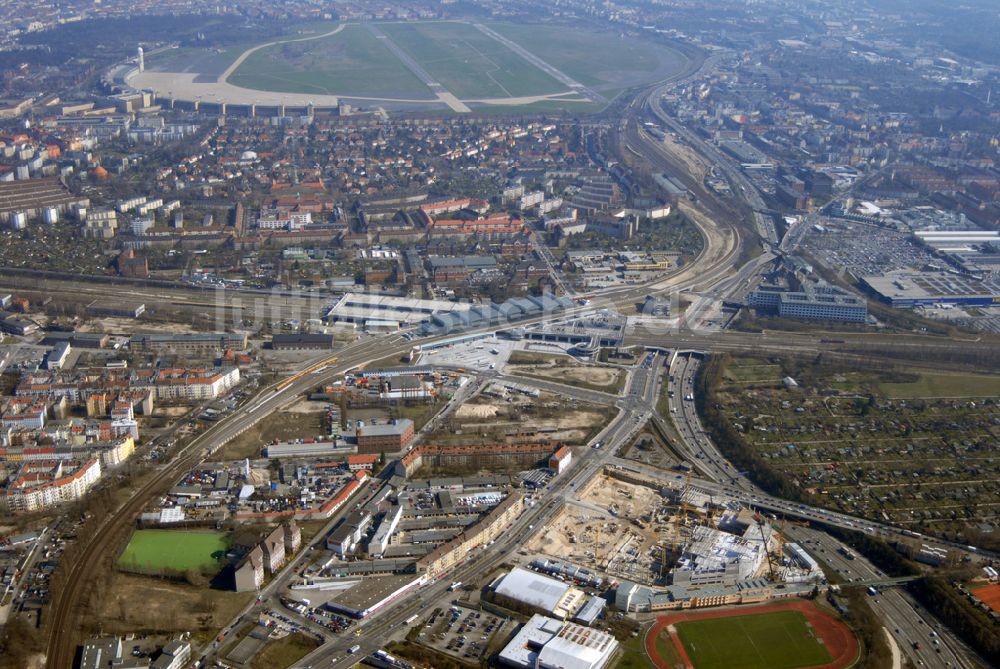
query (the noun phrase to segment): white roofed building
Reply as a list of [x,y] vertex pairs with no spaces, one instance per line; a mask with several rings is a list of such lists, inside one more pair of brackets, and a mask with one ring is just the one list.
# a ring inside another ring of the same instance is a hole
[[566,623],[544,616],[536,614],[526,623],[499,655],[500,664],[521,669],[603,669],[609,666],[619,645],[616,639],[611,635],[589,627],[572,623]]
[[587,597],[583,591],[562,581],[520,568],[515,568],[498,582],[494,590],[497,594],[533,607],[563,619],[573,616],[585,603]]

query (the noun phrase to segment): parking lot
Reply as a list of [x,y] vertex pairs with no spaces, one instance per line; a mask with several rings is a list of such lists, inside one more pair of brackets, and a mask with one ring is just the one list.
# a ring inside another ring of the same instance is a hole
[[837,271],[845,270],[857,276],[875,275],[880,276],[891,271],[910,268],[915,269],[937,261],[928,251],[914,243],[908,233],[894,231],[859,222],[834,219],[823,219],[824,233],[811,230],[804,236],[803,245],[828,267]]
[[502,370],[511,352],[517,349],[520,342],[493,337],[489,337],[484,339],[448,346],[423,352],[419,360],[420,365],[461,367],[471,370]]
[[509,632],[512,624],[501,617],[488,613],[453,606],[449,609],[440,609],[435,611],[417,637],[418,642],[435,650],[468,663],[479,663],[486,655],[491,642],[495,638],[501,638]]

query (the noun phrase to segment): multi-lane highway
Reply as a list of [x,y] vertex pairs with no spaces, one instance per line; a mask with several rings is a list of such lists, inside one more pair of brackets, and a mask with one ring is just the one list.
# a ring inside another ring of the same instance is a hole
[[[77,559],[68,568],[65,588],[57,595],[50,616],[47,656],[50,666],[71,666],[78,641],[80,600],[105,562],[101,558],[117,547],[118,539],[149,500],[170,485],[184,472],[210,456],[215,449],[312,388],[331,381],[349,369],[373,359],[407,351],[412,345],[440,340],[446,337],[405,340],[399,335],[365,338],[339,351],[338,361],[322,370],[296,378],[279,391],[272,386],[218,422],[187,445],[115,511],[108,515],[81,544]],[[450,577],[462,580],[501,562],[504,553],[557,512],[563,498],[614,459],[614,450],[632,436],[653,413],[662,358],[657,358],[646,368],[642,366],[633,372],[624,397],[617,402],[619,413],[598,439],[606,444],[577,459],[569,472],[549,486],[547,501],[528,510],[499,541]],[[706,240],[703,251],[680,272],[649,284],[618,288],[594,297],[593,305],[564,311],[560,316],[591,311],[597,307],[636,303],[648,294],[687,286],[703,291],[734,288],[754,267],[746,266],[730,280],[745,243],[740,229],[729,222],[735,216],[731,206],[709,203],[716,215],[698,223]],[[731,476],[731,469],[699,428],[696,418],[682,403],[677,413],[683,418],[678,427],[693,458],[707,462],[706,468],[718,482],[704,481],[697,484],[730,494],[747,503],[858,529],[871,528],[890,536],[896,529],[777,500],[757,493],[740,478]],[[637,336],[630,343],[712,350],[791,350],[814,351],[830,347],[817,336],[770,333],[756,335],[741,333],[646,333]],[[366,622],[363,649],[374,649],[403,619],[445,591],[447,583],[428,584],[419,595]],[[951,346],[950,342],[923,337],[893,339],[896,349],[929,356],[937,346]],[[726,173],[741,199],[752,209],[762,208],[758,192],[731,168]],[[636,142],[639,152],[654,165],[667,161],[657,148],[645,140]],[[345,638],[313,654],[327,662],[344,651]],[[675,130],[712,159],[711,149],[694,141],[678,125]],[[650,98],[658,105],[658,92],[654,91],[639,100]],[[991,342],[969,342],[969,346],[991,346]],[[547,319],[548,315],[518,324],[525,325]],[[686,368],[680,378],[690,378],[691,371]],[[852,337],[850,341],[866,341],[868,337]]]
[[[978,666],[966,658],[974,658],[975,654],[960,641],[936,618],[917,604],[905,590],[898,588],[881,588],[877,595],[869,596],[869,603],[900,649],[916,666],[972,668]],[[841,543],[829,535],[811,528],[789,527],[783,530],[836,574],[847,588],[852,584],[871,582],[885,578],[884,574],[863,557],[845,549]],[[845,553],[852,555],[852,559],[846,558]]]
[[362,646],[362,653],[369,653],[381,647],[388,635],[402,625],[402,621],[447,595],[449,583],[456,581],[470,582],[499,564],[556,515],[565,503],[607,464],[615,459],[615,452],[641,429],[645,419],[653,412],[659,389],[659,377],[663,370],[664,355],[652,351],[637,365],[629,376],[623,396],[619,402],[619,412],[592,443],[601,447],[589,449],[573,461],[570,470],[553,481],[544,491],[544,501],[528,509],[494,544],[468,559],[451,573],[420,589],[415,596],[386,611],[376,613],[363,623],[361,639],[345,638],[323,647],[305,658],[296,667],[321,666],[345,667],[357,660],[355,655],[346,655],[347,649],[356,643]]

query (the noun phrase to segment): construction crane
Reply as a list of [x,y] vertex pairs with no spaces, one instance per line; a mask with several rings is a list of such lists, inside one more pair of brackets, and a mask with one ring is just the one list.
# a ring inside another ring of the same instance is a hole
[[758,511],[756,511],[754,517],[761,534],[763,544],[763,548],[767,562],[771,581],[774,581],[776,578],[771,556],[767,549],[768,543],[768,539],[765,533],[764,528],[766,521],[763,515]]
[[[807,521],[802,521],[789,518],[782,516],[780,522],[778,521],[776,517],[772,519],[772,524],[779,532],[783,538],[785,538],[784,527],[787,524],[803,527],[809,527],[810,523]],[[779,564],[783,564],[784,560],[783,553],[783,542],[779,540],[776,544],[776,551]]]
[[681,518],[686,527],[689,515],[692,511],[691,507],[687,500],[689,496],[692,473],[689,469],[685,479],[685,483],[680,496],[680,512]]

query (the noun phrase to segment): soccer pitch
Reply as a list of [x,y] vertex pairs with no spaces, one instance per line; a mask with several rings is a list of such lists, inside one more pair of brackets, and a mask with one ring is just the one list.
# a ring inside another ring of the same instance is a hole
[[228,549],[229,545],[225,535],[218,532],[206,531],[136,530],[119,560],[120,566],[142,572],[153,573],[166,569],[181,571],[195,570],[203,572],[210,572],[219,568],[220,559]]
[[753,615],[744,615],[681,622],[676,624],[677,633],[695,669],[796,669],[822,665],[832,661],[832,657],[825,647],[815,636],[804,615],[797,611],[782,611]]

